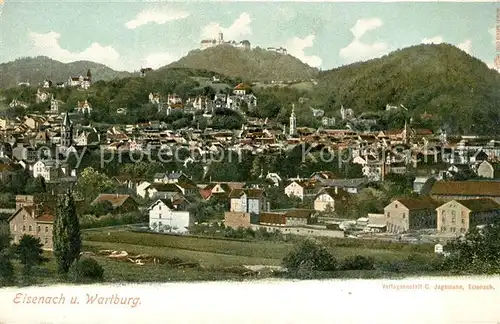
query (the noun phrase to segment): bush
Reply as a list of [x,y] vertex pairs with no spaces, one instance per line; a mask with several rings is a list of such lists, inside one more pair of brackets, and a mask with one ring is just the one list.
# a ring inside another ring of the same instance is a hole
[[0,287],[7,286],[14,284],[15,280],[15,274],[13,265],[10,259],[5,253],[1,252],[0,253]]
[[332,271],[336,269],[337,265],[336,259],[327,251],[325,247],[312,240],[308,239],[300,243],[294,250],[287,254],[283,260],[283,266],[292,271],[296,270],[317,271]]
[[88,282],[101,281],[103,280],[104,270],[102,266],[93,258],[86,257],[75,261],[71,266],[69,270],[68,276],[68,280],[72,282]]
[[373,258],[358,255],[351,257],[345,259],[340,267],[341,270],[374,270],[374,262]]
[[80,226],[82,229],[91,228],[97,228],[102,227],[123,225],[139,223],[143,222],[144,220],[140,213],[128,213],[115,215],[110,214],[101,216],[98,218],[92,215],[86,215],[80,216]]
[[408,273],[425,273],[443,271],[449,271],[449,267],[447,261],[444,257],[434,256],[429,256],[418,254],[411,254],[405,259],[382,264],[382,268],[387,271],[391,272]]

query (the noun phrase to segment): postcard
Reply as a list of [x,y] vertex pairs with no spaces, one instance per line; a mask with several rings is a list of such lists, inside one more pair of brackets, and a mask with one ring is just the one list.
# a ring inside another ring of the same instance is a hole
[[494,2],[125,1],[0,0],[0,306],[0,324],[147,322],[190,323],[500,323],[500,137],[500,7]]

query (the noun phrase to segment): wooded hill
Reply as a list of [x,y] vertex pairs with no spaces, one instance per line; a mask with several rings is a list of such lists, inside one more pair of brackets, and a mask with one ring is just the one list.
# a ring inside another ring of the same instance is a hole
[[66,82],[70,76],[76,76],[85,75],[90,68],[94,82],[95,81],[103,80],[107,81],[117,78],[129,77],[136,74],[120,71],[116,71],[102,64],[88,61],[80,61],[69,63],[63,63],[44,56],[20,58],[10,62],[0,64],[0,88],[8,88],[17,86],[21,82],[28,82],[35,86],[47,79],[51,80],[55,83],[60,82]]
[[337,111],[342,104],[346,108],[351,108],[358,114],[369,111],[379,112],[385,109],[386,104],[398,105],[403,104],[409,111],[408,115],[415,120],[421,119],[420,116],[426,112],[435,125],[444,127],[451,133],[467,133],[494,134],[498,132],[498,121],[500,117],[500,74],[490,68],[480,60],[449,44],[419,45],[395,51],[381,58],[342,67],[320,73],[318,84],[315,95],[327,98],[324,107],[326,111]]
[[227,45],[221,45],[203,50],[194,50],[190,52],[186,56],[175,62],[168,65],[168,67],[182,67],[200,70],[210,70],[231,77],[238,77],[248,81],[279,81],[308,80],[316,77],[319,71],[302,62],[298,59],[290,55],[284,55],[258,48],[246,51]]

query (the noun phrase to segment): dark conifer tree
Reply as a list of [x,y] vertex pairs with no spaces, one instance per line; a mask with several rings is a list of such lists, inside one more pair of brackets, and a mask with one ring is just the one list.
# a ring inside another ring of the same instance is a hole
[[57,260],[59,273],[66,274],[69,270],[72,263],[79,258],[82,243],[78,218],[74,199],[72,194],[69,190],[61,200],[57,208],[56,217],[54,224],[53,241],[54,239],[54,254]]

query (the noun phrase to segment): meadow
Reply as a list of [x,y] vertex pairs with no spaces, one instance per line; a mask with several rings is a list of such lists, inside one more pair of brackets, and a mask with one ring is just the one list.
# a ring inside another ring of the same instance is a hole
[[[251,241],[206,237],[197,237],[166,235],[131,231],[124,228],[102,228],[83,231],[83,251],[93,257],[104,267],[104,282],[148,282],[193,281],[243,280],[276,277],[270,270],[254,273],[243,267],[253,265],[280,266],[284,256],[294,248],[296,242],[303,238],[294,238],[287,242],[257,240]],[[377,264],[402,262],[411,255],[417,255],[424,260],[433,256],[429,246],[371,241],[340,239],[324,239],[322,243],[339,261],[351,256],[360,255],[373,258]],[[49,262],[36,271],[33,284],[51,284],[64,281],[57,275],[55,259],[51,252],[45,252],[45,256],[49,258]],[[120,260],[111,258],[100,254],[101,250],[125,251],[130,255],[145,255],[159,259],[159,263],[146,262],[142,265],[134,264],[125,258]],[[404,273],[392,273],[377,267],[377,270],[361,271],[342,271],[337,274],[342,278],[368,278],[393,277],[404,275]],[[16,263],[16,269],[21,267]],[[18,282],[22,284],[21,277]]]

